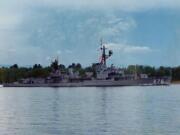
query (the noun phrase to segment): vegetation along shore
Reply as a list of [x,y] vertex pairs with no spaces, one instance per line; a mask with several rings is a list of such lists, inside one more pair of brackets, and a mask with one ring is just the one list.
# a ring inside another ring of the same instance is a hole
[[[82,77],[86,75],[85,73],[88,72],[93,72],[95,77],[95,74],[93,65],[88,67],[82,67],[80,63],[73,63],[67,67],[64,65],[63,64],[51,63],[51,65],[49,66],[43,67],[42,65],[38,64],[36,64],[31,67],[20,67],[16,64],[13,65],[9,67],[1,67],[0,70],[0,83],[9,83],[17,81],[23,78],[44,78],[48,76],[51,72],[54,67],[57,68],[58,68],[62,71],[60,72],[68,72],[68,69],[71,68],[75,71],[79,72],[80,76],[82,76]],[[180,83],[180,66],[176,67],[163,67],[163,66],[156,68],[151,66],[137,65],[130,65],[125,68],[124,69],[125,72],[129,73],[133,73],[135,68],[136,68],[136,72],[139,73],[148,74],[148,76],[160,76],[158,77],[165,76],[172,76],[172,82],[175,83]]]

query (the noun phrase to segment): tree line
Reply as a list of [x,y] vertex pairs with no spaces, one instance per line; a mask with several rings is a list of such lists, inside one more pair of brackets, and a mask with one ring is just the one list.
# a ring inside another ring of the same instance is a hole
[[[95,70],[93,66],[91,66],[83,68],[80,63],[73,63],[70,65],[66,67],[66,66],[62,64],[58,64],[58,62],[56,61],[49,66],[43,67],[42,65],[38,64],[36,64],[31,67],[20,67],[16,64],[13,65],[9,67],[1,67],[0,70],[0,83],[8,83],[18,81],[19,79],[26,78],[31,78],[29,77],[36,78],[43,78],[48,77],[51,72],[53,72],[53,70],[61,70],[62,73],[68,73],[68,69],[71,68],[76,72],[77,71],[79,72],[80,76],[84,76],[86,72],[93,72],[95,75]],[[163,67],[163,66],[156,68],[151,66],[137,65],[129,65],[128,67],[124,68],[125,73],[128,74],[132,74],[136,72],[136,73],[140,74],[149,74],[147,75],[151,77],[155,76],[157,77],[166,76],[172,76],[172,80],[175,81],[180,81],[180,66],[176,67]]]

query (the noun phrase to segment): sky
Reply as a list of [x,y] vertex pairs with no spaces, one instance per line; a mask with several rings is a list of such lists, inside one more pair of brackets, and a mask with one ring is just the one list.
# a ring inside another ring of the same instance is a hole
[[138,64],[156,66],[176,66],[180,65],[180,1],[178,0],[97,0],[72,0],[74,1],[62,0],[0,0],[0,65],[11,65],[16,63],[19,65],[32,65],[36,63],[39,63],[43,65],[49,65],[52,60],[58,57],[60,63],[67,65],[78,62],[84,66],[88,66],[99,61],[100,53],[100,39],[103,38],[103,44],[109,49],[113,50],[113,55],[108,61],[108,65],[113,64],[116,66],[126,66],[132,64]]

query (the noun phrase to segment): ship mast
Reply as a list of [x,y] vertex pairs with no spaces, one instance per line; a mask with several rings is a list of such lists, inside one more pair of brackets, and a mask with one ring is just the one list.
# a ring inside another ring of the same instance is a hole
[[103,46],[103,42],[101,38],[101,44],[102,56],[101,55],[102,59],[101,57],[101,63],[105,65],[106,67],[106,49],[104,44]]
[[100,49],[102,50],[101,61],[100,63],[106,66],[106,61],[112,54],[112,50],[109,50],[109,54],[107,55],[106,56],[106,51],[107,47],[106,49],[105,45],[103,45],[103,43],[102,39],[100,40],[101,48]]

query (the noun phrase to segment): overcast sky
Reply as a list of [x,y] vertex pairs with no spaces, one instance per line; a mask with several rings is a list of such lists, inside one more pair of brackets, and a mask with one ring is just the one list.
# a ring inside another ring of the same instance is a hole
[[74,1],[66,0],[0,0],[0,64],[12,64],[16,63],[20,65],[31,65],[37,63],[48,65],[54,57],[59,57],[60,63],[68,65],[74,62],[79,62],[86,66],[94,62],[98,62],[99,58],[99,40],[103,38],[104,43],[108,48],[113,50],[114,54],[109,60],[109,64],[113,63],[117,66],[125,66],[129,64],[140,64],[156,66],[164,65],[165,66],[175,66],[180,65],[180,1],[178,0],[72,0]]

